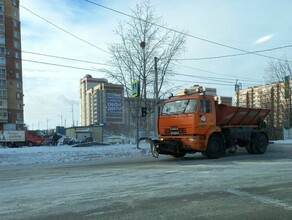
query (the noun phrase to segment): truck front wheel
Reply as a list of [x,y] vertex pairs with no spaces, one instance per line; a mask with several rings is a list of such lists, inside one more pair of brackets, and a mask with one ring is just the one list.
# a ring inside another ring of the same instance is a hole
[[255,141],[254,150],[256,154],[264,154],[266,151],[267,147],[269,143],[268,139],[265,134],[261,133],[258,133],[255,139]]
[[222,155],[223,151],[223,143],[222,138],[218,135],[212,135],[209,139],[206,151],[205,152],[206,156],[211,159],[215,159],[220,157]]

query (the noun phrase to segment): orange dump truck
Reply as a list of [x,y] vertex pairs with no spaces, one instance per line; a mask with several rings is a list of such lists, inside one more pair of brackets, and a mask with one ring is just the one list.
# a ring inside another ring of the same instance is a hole
[[236,146],[245,147],[250,154],[265,154],[269,141],[267,133],[264,130],[264,120],[270,111],[269,109],[261,109],[238,107],[230,106],[218,103],[214,94],[209,94],[202,86],[195,86],[191,88],[183,90],[178,96],[172,96],[163,103],[157,122],[159,139],[155,140],[145,139],[151,143],[151,148],[153,156],[157,158],[159,154],[164,154],[171,155],[175,157],[183,157],[188,153],[201,152],[209,158],[218,158],[228,148],[232,149]]

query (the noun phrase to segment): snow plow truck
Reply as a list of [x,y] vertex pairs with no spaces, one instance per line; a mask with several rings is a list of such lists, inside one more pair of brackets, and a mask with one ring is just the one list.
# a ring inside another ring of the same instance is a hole
[[195,86],[188,89],[184,89],[176,96],[171,95],[168,100],[165,100],[160,110],[157,122],[158,139],[140,138],[139,141],[145,140],[151,144],[151,151],[153,156],[157,158],[160,154],[171,155],[177,158],[183,157],[188,153],[200,152],[208,157],[212,159],[219,158],[225,150],[234,148],[236,146],[245,147],[248,153],[253,154],[264,154],[269,143],[269,139],[265,129],[265,124],[264,120],[270,111],[269,109],[263,109],[240,107],[230,106],[222,104],[218,104],[216,97],[212,92],[208,93],[204,87],[200,86]]

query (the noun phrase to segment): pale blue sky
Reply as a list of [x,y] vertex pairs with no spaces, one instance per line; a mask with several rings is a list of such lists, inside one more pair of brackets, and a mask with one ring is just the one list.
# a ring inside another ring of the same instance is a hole
[[[186,0],[182,1],[174,0],[153,0],[152,3],[158,15],[162,17],[168,27],[186,31],[191,35],[215,42],[249,51],[262,50],[291,44],[292,21],[291,17],[292,2],[287,0],[256,0]],[[24,8],[28,9],[80,38],[107,51],[108,44],[118,41],[113,31],[117,26],[118,21],[127,20],[127,17],[99,7],[82,0],[75,1],[67,0],[52,0],[48,1],[40,0],[20,0],[20,11],[22,26],[22,41],[23,59],[73,66],[94,70],[104,66],[57,59],[26,53],[31,52],[54,55],[83,60],[105,63],[110,55],[75,38],[44,21]],[[25,122],[31,129],[53,127],[61,124],[61,114],[63,125],[72,126],[71,102],[73,104],[75,124],[79,117],[79,108],[77,104],[79,100],[79,81],[85,74],[90,74],[94,77],[106,77],[97,72],[65,68],[23,61],[25,116]],[[197,78],[181,77],[170,84],[174,87],[188,87],[194,84],[201,84],[207,87],[216,87],[219,95],[228,96],[233,96],[234,84],[237,78],[245,89],[247,86],[265,84],[265,71],[270,59],[253,55],[245,55],[236,57],[209,60],[183,61],[177,67],[176,72],[197,76]],[[181,58],[199,58],[241,53],[241,52],[205,42],[188,36],[187,41],[187,49]],[[128,14],[138,1],[130,0],[119,0],[103,1],[91,0]],[[292,61],[292,47],[284,49],[271,51],[262,54],[280,58],[286,57]]]

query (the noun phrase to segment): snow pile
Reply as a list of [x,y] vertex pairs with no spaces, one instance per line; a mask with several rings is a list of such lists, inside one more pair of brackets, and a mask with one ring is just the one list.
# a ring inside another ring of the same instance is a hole
[[[32,164],[50,164],[57,163],[76,162],[94,160],[112,158],[139,157],[152,157],[150,150],[150,145],[147,143],[142,143],[138,146],[143,149],[137,149],[136,145],[132,144],[127,144],[105,145],[98,145],[87,147],[74,147],[69,145],[53,146],[30,147],[16,148],[0,148],[0,166],[10,166]],[[292,139],[288,140],[270,141],[275,144],[292,144]]]
[[284,140],[279,140],[273,141],[274,140],[270,141],[275,144],[292,144],[292,139],[288,139]]
[[59,163],[74,162],[99,159],[110,158],[133,157],[137,157],[142,155],[149,154],[150,149],[146,152],[140,149],[137,149],[136,145],[129,144],[125,145],[119,144],[121,145],[92,146],[90,147],[75,147],[66,145],[60,146],[53,146],[30,147],[16,148],[0,148],[0,166],[5,166],[31,164],[40,164]]

